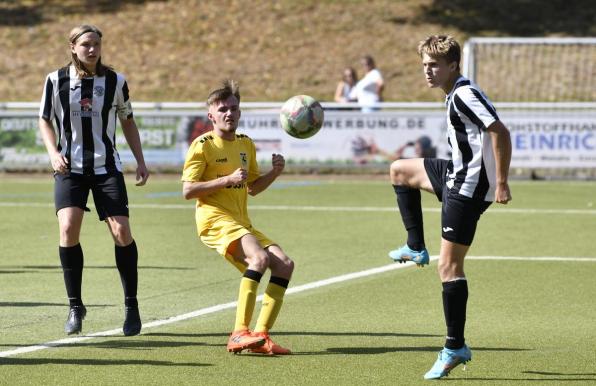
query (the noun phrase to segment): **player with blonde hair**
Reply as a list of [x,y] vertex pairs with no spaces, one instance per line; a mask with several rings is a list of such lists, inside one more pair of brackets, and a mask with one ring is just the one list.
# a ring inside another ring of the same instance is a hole
[[127,82],[123,74],[117,73],[101,62],[102,32],[94,25],[82,25],[74,28],[69,34],[70,64],[47,75],[40,110],[39,128],[53,168],[55,183],[55,204],[60,232],[59,253],[70,307],[65,329],[66,334],[80,333],[86,310],[82,300],[81,287],[83,268],[83,251],[79,241],[84,212],[90,210],[86,207],[89,191],[93,194],[95,206],[100,220],[106,222],[115,244],[115,258],[124,291],[125,315],[123,329],[124,335],[138,335],[142,328],[137,299],[138,275],[137,271],[138,253],[129,222],[128,198],[119,155],[116,149],[116,118],[119,118],[124,135],[137,163],[137,185],[144,185],[150,175],[144,160],[139,133],[133,115]]
[[425,375],[426,380],[445,377],[456,366],[471,360],[471,351],[465,343],[464,334],[468,293],[467,280],[464,271],[464,259],[474,237],[478,220],[492,202],[506,204],[512,199],[508,183],[508,174],[511,157],[511,143],[509,131],[499,119],[494,107],[484,93],[473,83],[461,75],[459,65],[461,54],[460,46],[451,36],[433,35],[420,42],[418,49],[428,87],[442,89],[446,96],[447,112],[447,136],[451,151],[451,160],[432,158],[401,159],[393,162],[390,167],[390,178],[393,185],[402,219],[408,235],[406,244],[388,255],[396,262],[413,261],[421,267],[429,263],[429,255],[425,246],[420,189],[433,193],[442,203],[441,225],[442,233],[438,270],[443,289],[442,296],[447,332],[445,345],[433,367]]
[[[294,268],[294,263],[277,244],[254,227],[248,215],[247,204],[248,195],[255,195],[267,189],[283,171],[286,162],[281,154],[272,154],[272,170],[261,175],[256,158],[256,149],[252,140],[246,135],[236,133],[240,117],[240,94],[236,82],[227,80],[221,87],[211,92],[207,99],[208,112],[207,116],[213,125],[213,130],[202,135],[195,139],[188,150],[182,175],[184,199],[196,199],[196,220],[198,235],[203,243],[223,256],[243,274],[240,284],[234,329],[227,342],[227,351],[237,353],[247,349],[251,352],[272,355],[284,355],[292,352],[271,341],[269,334],[283,303],[283,299]],[[267,268],[272,272],[263,297],[260,313],[253,332],[249,328],[256,301],[259,283]]]

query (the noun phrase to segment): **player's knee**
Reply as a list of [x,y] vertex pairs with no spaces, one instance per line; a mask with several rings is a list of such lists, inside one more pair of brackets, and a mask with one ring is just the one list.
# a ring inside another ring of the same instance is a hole
[[115,244],[120,246],[124,246],[129,245],[132,241],[132,237],[131,232],[129,227],[123,224],[117,223],[111,225],[111,230],[112,234]]
[[249,266],[251,266],[255,269],[260,272],[264,272],[269,266],[270,259],[269,258],[268,254],[264,251],[259,251],[253,255],[248,257],[247,261],[248,259]]
[[64,223],[60,224],[60,241],[61,245],[66,246],[76,245],[78,243],[79,235],[79,227],[72,222],[69,221]]
[[295,264],[293,260],[286,256],[287,258],[283,260],[282,261],[281,267],[285,274],[289,277],[293,273]]
[[464,277],[463,268],[458,262],[454,261],[440,261],[438,265],[438,270],[439,276],[442,282],[453,280],[459,277]]
[[405,171],[402,164],[404,164],[399,160],[397,160],[392,163],[390,167],[390,178],[393,185],[401,185],[405,184]]

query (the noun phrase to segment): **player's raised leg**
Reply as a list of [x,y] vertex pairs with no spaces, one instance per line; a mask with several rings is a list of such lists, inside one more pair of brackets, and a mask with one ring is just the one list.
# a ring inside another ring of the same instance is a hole
[[278,245],[272,245],[266,248],[269,256],[269,266],[271,270],[271,277],[264,294],[260,312],[253,335],[264,338],[265,342],[264,345],[250,350],[251,352],[272,355],[290,355],[292,351],[277,344],[270,338],[269,333],[276,320],[283,303],[285,293],[292,275],[294,268],[294,263],[283,251]]
[[397,201],[401,216],[408,235],[406,244],[399,248],[389,252],[389,257],[397,262],[413,261],[419,266],[423,266],[429,263],[429,254],[425,247],[423,221],[420,188],[432,192],[432,186],[426,172],[424,165],[424,159],[420,158],[415,159],[407,159],[397,160],[392,163],[390,167],[390,177],[393,188],[397,197]]

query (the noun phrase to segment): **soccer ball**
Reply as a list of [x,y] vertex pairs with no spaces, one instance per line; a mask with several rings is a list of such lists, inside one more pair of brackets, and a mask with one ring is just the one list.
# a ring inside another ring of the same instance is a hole
[[320,103],[313,98],[307,95],[298,95],[290,98],[282,106],[280,114],[280,120],[282,128],[290,135],[296,138],[303,139],[311,137],[317,133],[321,129],[324,118],[324,112]]

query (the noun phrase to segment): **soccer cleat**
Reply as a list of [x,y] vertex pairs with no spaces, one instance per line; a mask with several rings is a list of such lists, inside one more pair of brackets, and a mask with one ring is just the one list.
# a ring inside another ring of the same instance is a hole
[[236,354],[241,352],[242,350],[255,348],[261,346],[265,343],[265,339],[263,337],[255,336],[251,335],[250,331],[246,330],[241,330],[235,331],[230,335],[227,345],[227,351],[232,352]]
[[424,376],[425,379],[439,379],[448,375],[451,370],[461,363],[464,363],[464,371],[465,369],[465,363],[471,360],[471,351],[467,345],[465,345],[461,348],[456,350],[444,348],[439,352],[437,360],[433,366]]
[[265,341],[265,343],[259,347],[249,349],[249,353],[255,353],[269,355],[287,355],[291,354],[291,350],[283,347],[273,342],[269,336],[267,332],[258,332],[251,335],[258,337],[262,337]]
[[65,326],[64,330],[68,335],[81,333],[82,329],[82,321],[86,315],[86,309],[84,305],[78,306],[71,306],[69,312]]
[[396,262],[403,263],[407,261],[412,261],[421,267],[428,264],[430,259],[428,252],[425,247],[420,251],[416,251],[409,248],[407,244],[398,249],[389,252],[389,257]]
[[131,336],[138,335],[141,331],[142,325],[139,311],[138,307],[130,306],[125,306],[125,318],[123,326],[123,332],[125,336]]

